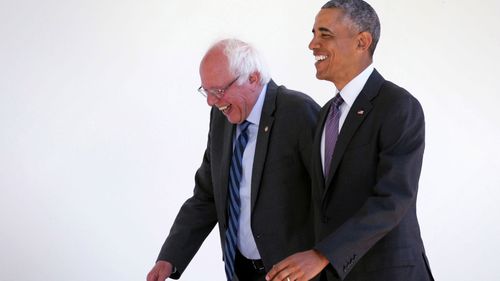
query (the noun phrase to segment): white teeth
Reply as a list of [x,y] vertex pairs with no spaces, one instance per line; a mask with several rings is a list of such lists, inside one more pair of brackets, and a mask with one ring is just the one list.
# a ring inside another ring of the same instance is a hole
[[315,55],[315,60],[318,61],[322,61],[326,59],[327,57],[328,56],[321,55],[317,55],[316,57]]
[[226,105],[226,106],[219,107],[218,109],[223,112],[228,109],[230,105]]

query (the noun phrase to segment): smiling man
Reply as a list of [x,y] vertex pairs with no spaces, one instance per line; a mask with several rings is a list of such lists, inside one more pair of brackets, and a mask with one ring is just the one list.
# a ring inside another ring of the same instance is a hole
[[267,276],[267,280],[308,280],[319,275],[320,280],[373,281],[420,281],[433,280],[420,234],[416,213],[417,194],[424,149],[424,115],[419,102],[405,90],[386,80],[374,69],[372,58],[380,35],[380,24],[377,14],[371,6],[362,0],[334,0],[326,3],[316,16],[310,48],[315,58],[316,78],[331,81],[335,87],[332,92],[333,97],[321,110],[312,153],[313,202],[315,214],[315,246],[310,250],[294,254],[274,266]]
[[[178,279],[214,226],[218,223],[227,280],[262,281],[271,266],[294,252],[305,250],[313,246],[310,165],[311,149],[319,107],[313,100],[304,94],[277,85],[271,79],[258,52],[247,43],[234,39],[227,39],[217,43],[208,50],[200,65],[201,86],[198,90],[205,98],[211,109],[207,147],[200,167],[196,173],[193,196],[184,203],[160,252],[157,262],[147,277],[147,281],[163,281],[168,277]],[[206,280],[212,280],[208,272]]]

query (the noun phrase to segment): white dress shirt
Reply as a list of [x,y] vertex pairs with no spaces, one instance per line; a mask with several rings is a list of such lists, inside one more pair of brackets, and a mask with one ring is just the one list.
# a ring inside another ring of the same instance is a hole
[[[240,183],[240,187],[239,191],[240,195],[240,213],[237,244],[242,255],[249,259],[261,259],[260,255],[257,248],[255,240],[252,233],[251,224],[251,181],[257,136],[265,95],[267,88],[267,83],[263,88],[252,110],[246,120],[247,121],[251,122],[247,130],[248,132],[248,142],[243,154],[242,161],[242,177]],[[233,143],[233,150],[235,141],[240,132],[239,125]]]
[[[354,78],[340,91],[337,89],[335,90],[335,94],[339,93],[344,101],[339,108],[341,113],[339,121],[339,135],[343,124],[354,102],[360,93],[374,69],[373,63],[371,64]],[[324,172],[325,158],[325,128],[323,128],[323,132],[321,140],[321,158]]]

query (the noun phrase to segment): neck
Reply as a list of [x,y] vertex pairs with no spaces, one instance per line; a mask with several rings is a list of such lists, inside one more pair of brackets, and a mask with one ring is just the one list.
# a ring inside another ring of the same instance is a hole
[[337,81],[332,81],[337,89],[340,91],[351,81],[362,72],[372,63],[372,59],[371,58],[368,60],[364,60],[359,63],[355,68],[353,68],[352,72],[347,75],[341,79],[335,80]]

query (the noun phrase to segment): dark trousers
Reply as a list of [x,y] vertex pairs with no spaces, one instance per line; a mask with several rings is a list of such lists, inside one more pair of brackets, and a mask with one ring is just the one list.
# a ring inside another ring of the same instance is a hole
[[235,271],[237,276],[240,281],[265,281],[266,271],[261,260],[250,260],[246,258],[238,251],[237,251],[235,259]]

